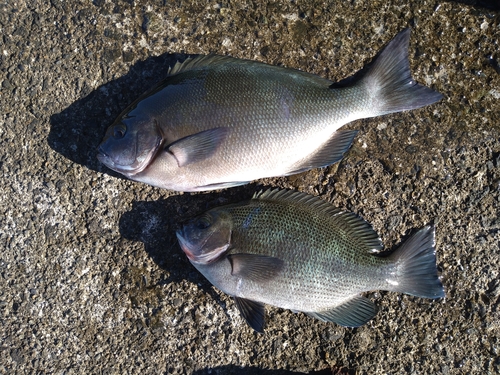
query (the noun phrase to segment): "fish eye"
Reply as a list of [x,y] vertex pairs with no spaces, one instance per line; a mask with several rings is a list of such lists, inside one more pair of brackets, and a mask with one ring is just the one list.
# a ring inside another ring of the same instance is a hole
[[118,125],[116,125],[113,129],[113,137],[119,139],[124,137],[126,133],[126,127],[122,124]]
[[203,216],[196,221],[195,224],[198,229],[204,229],[208,228],[211,224],[209,217]]

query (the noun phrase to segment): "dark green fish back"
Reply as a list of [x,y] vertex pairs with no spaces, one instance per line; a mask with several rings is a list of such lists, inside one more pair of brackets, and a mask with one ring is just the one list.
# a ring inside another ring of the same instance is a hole
[[[361,254],[371,258],[371,253],[382,250],[383,246],[379,237],[369,224],[351,212],[346,212],[333,206],[329,203],[313,196],[289,190],[269,190],[263,193],[259,193],[245,206],[234,206],[230,208],[236,226],[242,228],[241,232],[253,238],[259,234],[258,230],[274,231],[273,235],[268,239],[264,236],[262,244],[266,242],[272,243],[274,238],[278,238],[282,241],[288,237],[305,241],[310,240],[314,244],[328,251],[336,252],[349,247],[348,252],[352,252],[351,247],[359,249]],[[266,248],[265,252],[274,251]]]

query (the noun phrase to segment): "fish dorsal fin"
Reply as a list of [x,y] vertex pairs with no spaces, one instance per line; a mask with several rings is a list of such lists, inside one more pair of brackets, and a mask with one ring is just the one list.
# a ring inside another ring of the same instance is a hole
[[265,313],[264,306],[262,303],[238,297],[233,296],[235,302],[238,309],[245,320],[249,326],[259,333],[263,333],[264,326],[265,322]]
[[270,189],[265,191],[261,191],[255,194],[252,199],[257,200],[287,203],[293,205],[303,206],[316,211],[322,212],[328,215],[333,216],[340,214],[342,210],[333,206],[329,203],[317,197],[305,193],[292,190]]
[[[312,84],[328,89],[331,86],[332,82],[319,76],[291,68],[285,68],[281,66],[273,65],[253,60],[235,58],[231,56],[224,56],[212,54],[207,55],[199,55],[193,58],[189,57],[182,62],[176,62],[174,66],[169,68],[168,75],[170,76],[189,71],[196,70],[201,70],[220,65],[237,65],[239,69],[243,69],[243,67],[261,68],[258,74],[268,74],[285,73],[289,77],[296,76],[308,81]],[[257,74],[257,71],[252,72]]]
[[304,193],[291,190],[270,189],[263,192],[261,191],[255,194],[252,199],[266,201],[282,202],[294,205],[305,207],[311,211],[322,213],[331,217],[335,226],[345,231],[358,245],[362,250],[372,253],[380,252],[383,248],[381,240],[370,224],[352,212],[347,212],[333,206],[329,203],[315,196]]
[[317,312],[303,312],[306,314],[317,319],[327,322],[333,322],[345,327],[358,327],[365,324],[375,316],[377,312],[377,307],[372,301],[362,296],[357,296],[329,310]]
[[373,229],[370,224],[352,212],[343,212],[334,217],[335,225],[341,228],[350,235],[351,239],[356,242],[361,249],[370,253],[378,253],[383,250],[383,245],[379,236]]
[[[182,62],[177,61],[173,67],[169,68],[168,75],[174,75],[179,73],[202,68],[209,66],[220,64],[228,62],[233,62],[239,59],[237,59],[230,56],[224,56],[212,54],[207,55],[199,55],[193,58],[190,57]],[[246,60],[238,60],[240,61],[244,61]]]

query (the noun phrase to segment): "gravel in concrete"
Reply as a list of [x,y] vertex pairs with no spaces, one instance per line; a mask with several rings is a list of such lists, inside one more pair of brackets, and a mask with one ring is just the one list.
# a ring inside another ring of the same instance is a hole
[[[0,3],[0,177],[0,373],[97,374],[280,374],[291,373],[332,374],[491,374],[500,372],[500,52],[499,11],[448,1],[411,0],[401,1],[358,0],[354,1],[145,1],[141,0],[43,1],[12,0]],[[412,26],[410,53],[413,78],[445,94],[442,102],[416,111],[350,123],[347,128],[360,130],[353,147],[341,164],[285,178],[261,180],[244,187],[205,194],[180,194],[129,181],[98,164],[95,151],[108,125],[130,102],[166,75],[168,65],[187,54],[219,53],[293,67],[338,80],[356,72],[401,29]],[[362,328],[350,329],[317,321],[304,315],[268,307],[266,334],[256,334],[244,323],[231,299],[213,288],[187,261],[173,235],[180,222],[211,207],[248,198],[260,188],[277,186],[302,190],[357,213],[373,224],[388,247],[393,247],[421,226],[436,224],[437,256],[447,295],[444,300],[432,301],[383,291],[367,295],[381,307],[378,316]]]

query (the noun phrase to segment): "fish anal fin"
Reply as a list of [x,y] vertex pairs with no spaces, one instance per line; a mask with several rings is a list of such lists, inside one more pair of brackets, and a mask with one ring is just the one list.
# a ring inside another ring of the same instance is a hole
[[378,310],[375,304],[370,300],[362,296],[357,296],[327,311],[309,312],[303,312],[308,315],[317,319],[328,322],[333,322],[342,326],[351,327],[358,327],[365,324],[375,316]]
[[254,301],[234,296],[233,297],[235,302],[238,309],[245,320],[249,326],[259,333],[263,333],[265,321],[265,315],[264,304]]
[[228,128],[220,127],[203,131],[180,139],[174,142],[167,147],[167,151],[171,153],[176,159],[179,167],[202,161],[210,157],[219,147],[227,137],[229,130]]
[[284,264],[283,260],[273,257],[255,254],[238,253],[240,254],[232,254],[228,255],[228,259],[230,260],[232,268],[232,275],[256,282],[264,282],[272,279],[278,275],[282,269]]
[[297,174],[314,168],[319,168],[328,166],[340,161],[343,157],[350,147],[357,132],[356,130],[350,130],[348,131],[338,131],[333,134],[330,139],[323,144],[319,149],[306,159],[300,161],[293,165],[285,175]]

